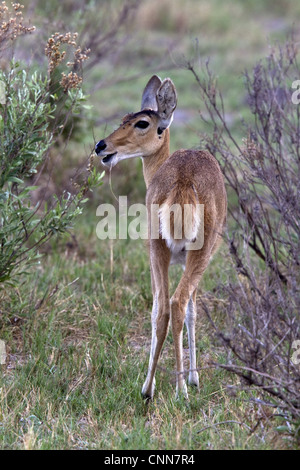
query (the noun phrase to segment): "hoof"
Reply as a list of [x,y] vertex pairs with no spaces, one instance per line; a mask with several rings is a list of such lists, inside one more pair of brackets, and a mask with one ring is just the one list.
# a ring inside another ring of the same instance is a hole
[[152,384],[148,385],[150,384],[146,381],[143,386],[142,389],[141,393],[144,400],[148,401],[147,402],[153,398],[155,387],[155,378],[152,383]]
[[182,397],[186,400],[188,400],[188,393],[186,384],[185,381],[179,389],[178,384],[176,387],[176,400],[181,398]]
[[191,386],[196,388],[199,389],[199,378],[198,373],[194,373],[190,375],[189,378],[188,382]]
[[149,395],[151,394],[143,393],[143,390],[141,393],[143,400],[147,403],[151,401],[153,397],[154,396]]

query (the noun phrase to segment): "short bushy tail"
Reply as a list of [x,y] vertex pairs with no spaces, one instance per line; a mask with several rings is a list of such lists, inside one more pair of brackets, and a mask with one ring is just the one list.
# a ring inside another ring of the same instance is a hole
[[169,248],[176,251],[180,251],[184,247],[186,243],[194,241],[197,236],[200,224],[200,208],[198,199],[194,187],[190,185],[190,186],[183,188],[172,188],[166,200],[161,206],[159,210],[160,228],[160,233],[165,240]]

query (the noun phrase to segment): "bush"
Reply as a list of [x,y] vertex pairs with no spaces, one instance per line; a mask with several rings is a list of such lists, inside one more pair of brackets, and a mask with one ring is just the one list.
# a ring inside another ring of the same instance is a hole
[[300,150],[300,105],[292,103],[293,81],[300,79],[300,72],[296,46],[293,39],[283,47],[272,48],[270,55],[255,66],[251,73],[245,72],[245,86],[250,113],[247,123],[243,123],[246,137],[241,144],[234,136],[228,124],[222,96],[216,85],[216,81],[207,63],[200,75],[191,63],[186,66],[193,74],[198,84],[207,114],[205,120],[209,128],[209,133],[203,137],[204,144],[219,160],[224,174],[230,199],[239,202],[229,206],[229,225],[226,239],[236,275],[221,286],[221,291],[227,302],[220,305],[226,317],[226,330],[213,320],[207,305],[203,299],[202,305],[215,329],[217,335],[229,352],[227,363],[218,365],[242,377],[243,381],[259,389],[267,403],[280,409],[279,413],[299,423],[300,415],[300,368],[294,354],[300,332],[299,316],[300,306],[299,283],[299,239],[300,202],[299,198]]
[[[72,195],[65,190],[59,200],[56,196],[48,208],[41,200],[33,207],[31,197],[34,187],[30,186],[30,179],[46,161],[50,150],[84,99],[81,87],[82,77],[77,73],[62,74],[60,82],[56,87],[63,87],[64,97],[53,94],[53,74],[64,58],[66,53],[60,49],[62,45],[73,47],[75,51],[72,66],[76,63],[78,72],[87,55],[76,43],[76,36],[69,33],[65,35],[56,34],[48,40],[46,51],[49,62],[48,74],[39,74],[29,67],[27,71],[19,64],[12,61],[6,70],[0,71],[0,205],[0,283],[15,281],[16,275],[25,272],[27,266],[39,257],[38,248],[56,234],[67,231],[74,220],[81,212],[87,191],[94,186],[101,184],[101,175],[97,175],[94,169],[90,166],[88,176]],[[0,38],[0,51],[20,34],[28,34],[34,29],[23,26],[21,15],[8,19],[9,11],[3,1],[0,11],[1,31],[7,31]],[[14,13],[19,13],[20,5],[13,4]]]

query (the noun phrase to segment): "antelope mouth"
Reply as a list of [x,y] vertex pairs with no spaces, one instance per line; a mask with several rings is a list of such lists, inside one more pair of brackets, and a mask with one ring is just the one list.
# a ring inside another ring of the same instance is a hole
[[106,164],[118,153],[116,152],[109,154],[105,156],[102,160],[102,163]]

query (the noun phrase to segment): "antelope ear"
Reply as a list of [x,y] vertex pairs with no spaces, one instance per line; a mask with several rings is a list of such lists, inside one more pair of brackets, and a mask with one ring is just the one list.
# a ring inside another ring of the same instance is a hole
[[165,129],[169,127],[172,122],[173,118],[173,114],[177,105],[177,95],[175,87],[170,78],[166,78],[161,85],[157,91],[156,95],[157,107],[157,111],[161,119],[160,128]]
[[153,75],[148,82],[145,88],[142,97],[141,111],[142,110],[146,109],[144,108],[149,108],[155,111],[157,111],[157,103],[156,94],[158,90],[162,83],[160,78],[158,76],[154,75]]

